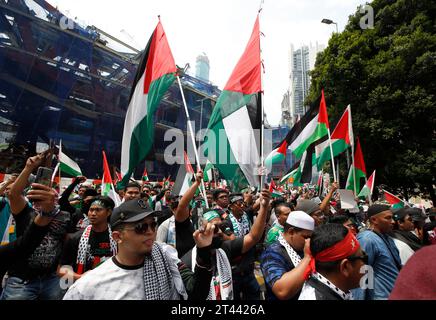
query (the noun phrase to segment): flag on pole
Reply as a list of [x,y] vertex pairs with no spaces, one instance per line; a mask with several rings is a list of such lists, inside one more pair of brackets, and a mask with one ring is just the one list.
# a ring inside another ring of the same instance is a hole
[[272,197],[275,198],[282,197],[283,195],[283,193],[278,190],[277,191],[277,187],[274,182],[274,179],[272,179],[270,185],[269,191],[270,191]]
[[391,204],[391,207],[395,209],[400,208],[404,208],[405,206],[405,202],[398,197],[390,193],[385,190],[383,190],[385,199]]
[[144,166],[144,171],[142,175],[142,181],[147,182],[149,181],[149,179],[147,171],[145,167]]
[[375,180],[375,175],[376,171],[375,170],[362,189],[359,194],[358,197],[367,198],[371,196],[373,192]]
[[[354,167],[352,166],[351,165],[346,185],[346,189],[351,190],[354,192],[354,176],[356,177],[356,190],[360,190],[360,182],[361,178],[365,178],[367,174],[365,164],[361,147],[359,138],[357,138],[356,148],[354,158]],[[353,173],[353,171],[355,171],[355,176]]]
[[109,168],[109,167],[106,156],[105,151],[102,151],[103,159],[103,175],[101,191],[102,196],[105,196],[111,198],[114,202],[116,207],[120,205],[121,204],[121,200],[119,196],[116,192],[113,183]]
[[260,138],[259,134],[262,124],[261,91],[262,93],[259,17],[257,17],[249,42],[219,98],[210,119],[204,145],[207,156],[230,184],[235,191],[239,191],[250,185],[257,185],[258,181],[257,170],[260,164]]
[[176,195],[181,196],[187,191],[192,184],[192,180],[194,176],[194,171],[186,153],[185,151],[184,154],[184,164],[180,165],[176,179],[172,191],[172,193]]
[[204,170],[204,182],[211,182],[213,179],[213,169],[214,167],[212,163],[208,160],[207,161]]
[[312,105],[308,112],[303,116],[299,122],[297,122],[287,135],[285,140],[290,149],[297,159],[302,157],[304,152],[314,143],[328,135],[329,125],[327,113],[327,109],[323,90],[321,97],[316,103]]
[[271,172],[272,170],[272,166],[275,164],[279,164],[283,162],[286,158],[287,146],[288,146],[286,141],[284,141],[280,147],[275,149],[266,157],[265,161],[265,165],[267,169]]
[[154,115],[164,95],[175,80],[176,66],[164,30],[160,21],[159,21],[148,43],[139,66],[138,71],[132,86],[132,91],[127,112],[125,119],[122,143],[121,171],[123,175],[123,184],[126,185],[135,169],[139,164],[147,155],[152,147],[154,139]]
[[60,164],[59,169],[63,172],[74,177],[81,176],[82,176],[82,173],[80,168],[77,163],[67,156],[66,154],[62,152],[62,143],[60,143],[59,150],[59,154],[58,158]]
[[[351,114],[351,108],[352,107],[348,106],[339,121],[336,127],[331,136],[332,147],[333,151],[333,156],[335,157],[343,152],[353,144],[354,142]],[[327,161],[331,160],[331,156],[330,145],[328,139],[322,143],[316,146],[315,150],[317,159],[317,166],[318,170],[321,170],[323,166]]]

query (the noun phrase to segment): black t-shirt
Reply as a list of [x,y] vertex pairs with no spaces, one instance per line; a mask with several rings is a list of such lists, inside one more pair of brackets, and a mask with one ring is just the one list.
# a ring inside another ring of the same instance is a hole
[[194,229],[193,225],[189,217],[183,222],[179,222],[175,221],[176,243],[176,249],[178,252],[178,258],[182,257],[190,250],[195,246],[195,242],[193,237]]
[[[72,222],[70,212],[61,211],[53,220],[49,225],[49,230],[39,245],[27,259],[20,259],[9,268],[8,273],[11,276],[20,278],[24,280],[31,280],[39,276],[47,275],[56,272],[62,253],[65,237],[68,232],[75,231]],[[30,206],[26,206],[19,214],[14,216],[17,228],[17,237],[22,236],[24,232],[32,223],[36,215],[35,211]]]
[[[87,256],[87,260],[84,267],[84,272],[88,271],[93,269],[103,262],[109,258],[113,256],[111,249],[110,243],[110,239],[108,230],[101,232],[96,232],[91,230],[89,237],[88,243],[89,253]],[[80,240],[84,231],[84,230],[77,232],[73,234],[68,235],[68,239],[65,246],[61,261],[61,265],[69,265],[73,266],[74,271],[77,271],[77,265],[76,265],[79,246]]]

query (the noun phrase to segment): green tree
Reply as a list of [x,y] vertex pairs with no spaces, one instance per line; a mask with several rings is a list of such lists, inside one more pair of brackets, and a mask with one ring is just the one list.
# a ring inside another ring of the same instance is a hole
[[395,192],[401,191],[407,199],[417,187],[430,195],[435,205],[436,201],[434,188],[436,161],[435,141],[436,87],[436,1],[402,0],[375,0],[370,4],[374,11],[374,29],[361,29],[359,22],[364,15],[358,9],[355,14],[350,16],[348,24],[342,33],[333,35],[325,51],[319,54],[312,74],[312,84],[310,93],[306,101],[307,105],[317,99],[324,87],[330,119],[337,121],[347,105],[351,104],[353,116],[353,124],[355,136],[360,136],[368,173],[377,168],[377,184],[385,184]]

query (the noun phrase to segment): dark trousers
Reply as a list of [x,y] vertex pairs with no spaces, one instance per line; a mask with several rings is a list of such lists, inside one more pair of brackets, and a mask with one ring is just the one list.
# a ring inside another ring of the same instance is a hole
[[258,283],[254,274],[254,270],[246,273],[232,273],[233,280],[234,300],[238,301],[243,300],[260,300],[260,287]]

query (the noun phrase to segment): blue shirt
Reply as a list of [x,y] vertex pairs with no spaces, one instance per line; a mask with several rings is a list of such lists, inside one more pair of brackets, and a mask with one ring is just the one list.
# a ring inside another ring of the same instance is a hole
[[[367,230],[358,234],[357,238],[361,246],[362,250],[366,252],[368,256],[368,265],[372,267],[374,272],[374,278],[373,289],[368,289],[364,290],[360,288],[352,290],[353,295],[356,300],[383,300],[388,298],[394,286],[397,277],[399,273],[399,266],[401,266],[401,261],[397,247],[391,238],[387,235],[377,234],[372,231]],[[368,277],[369,281],[372,277]]]
[[[290,259],[285,249],[278,240],[266,248],[262,254],[260,258],[260,266],[263,274],[266,287],[266,296],[267,300],[277,300],[277,298],[272,291],[272,288],[277,280],[278,280],[286,273],[294,269],[295,268]],[[298,292],[294,298],[298,299],[300,292]]]

